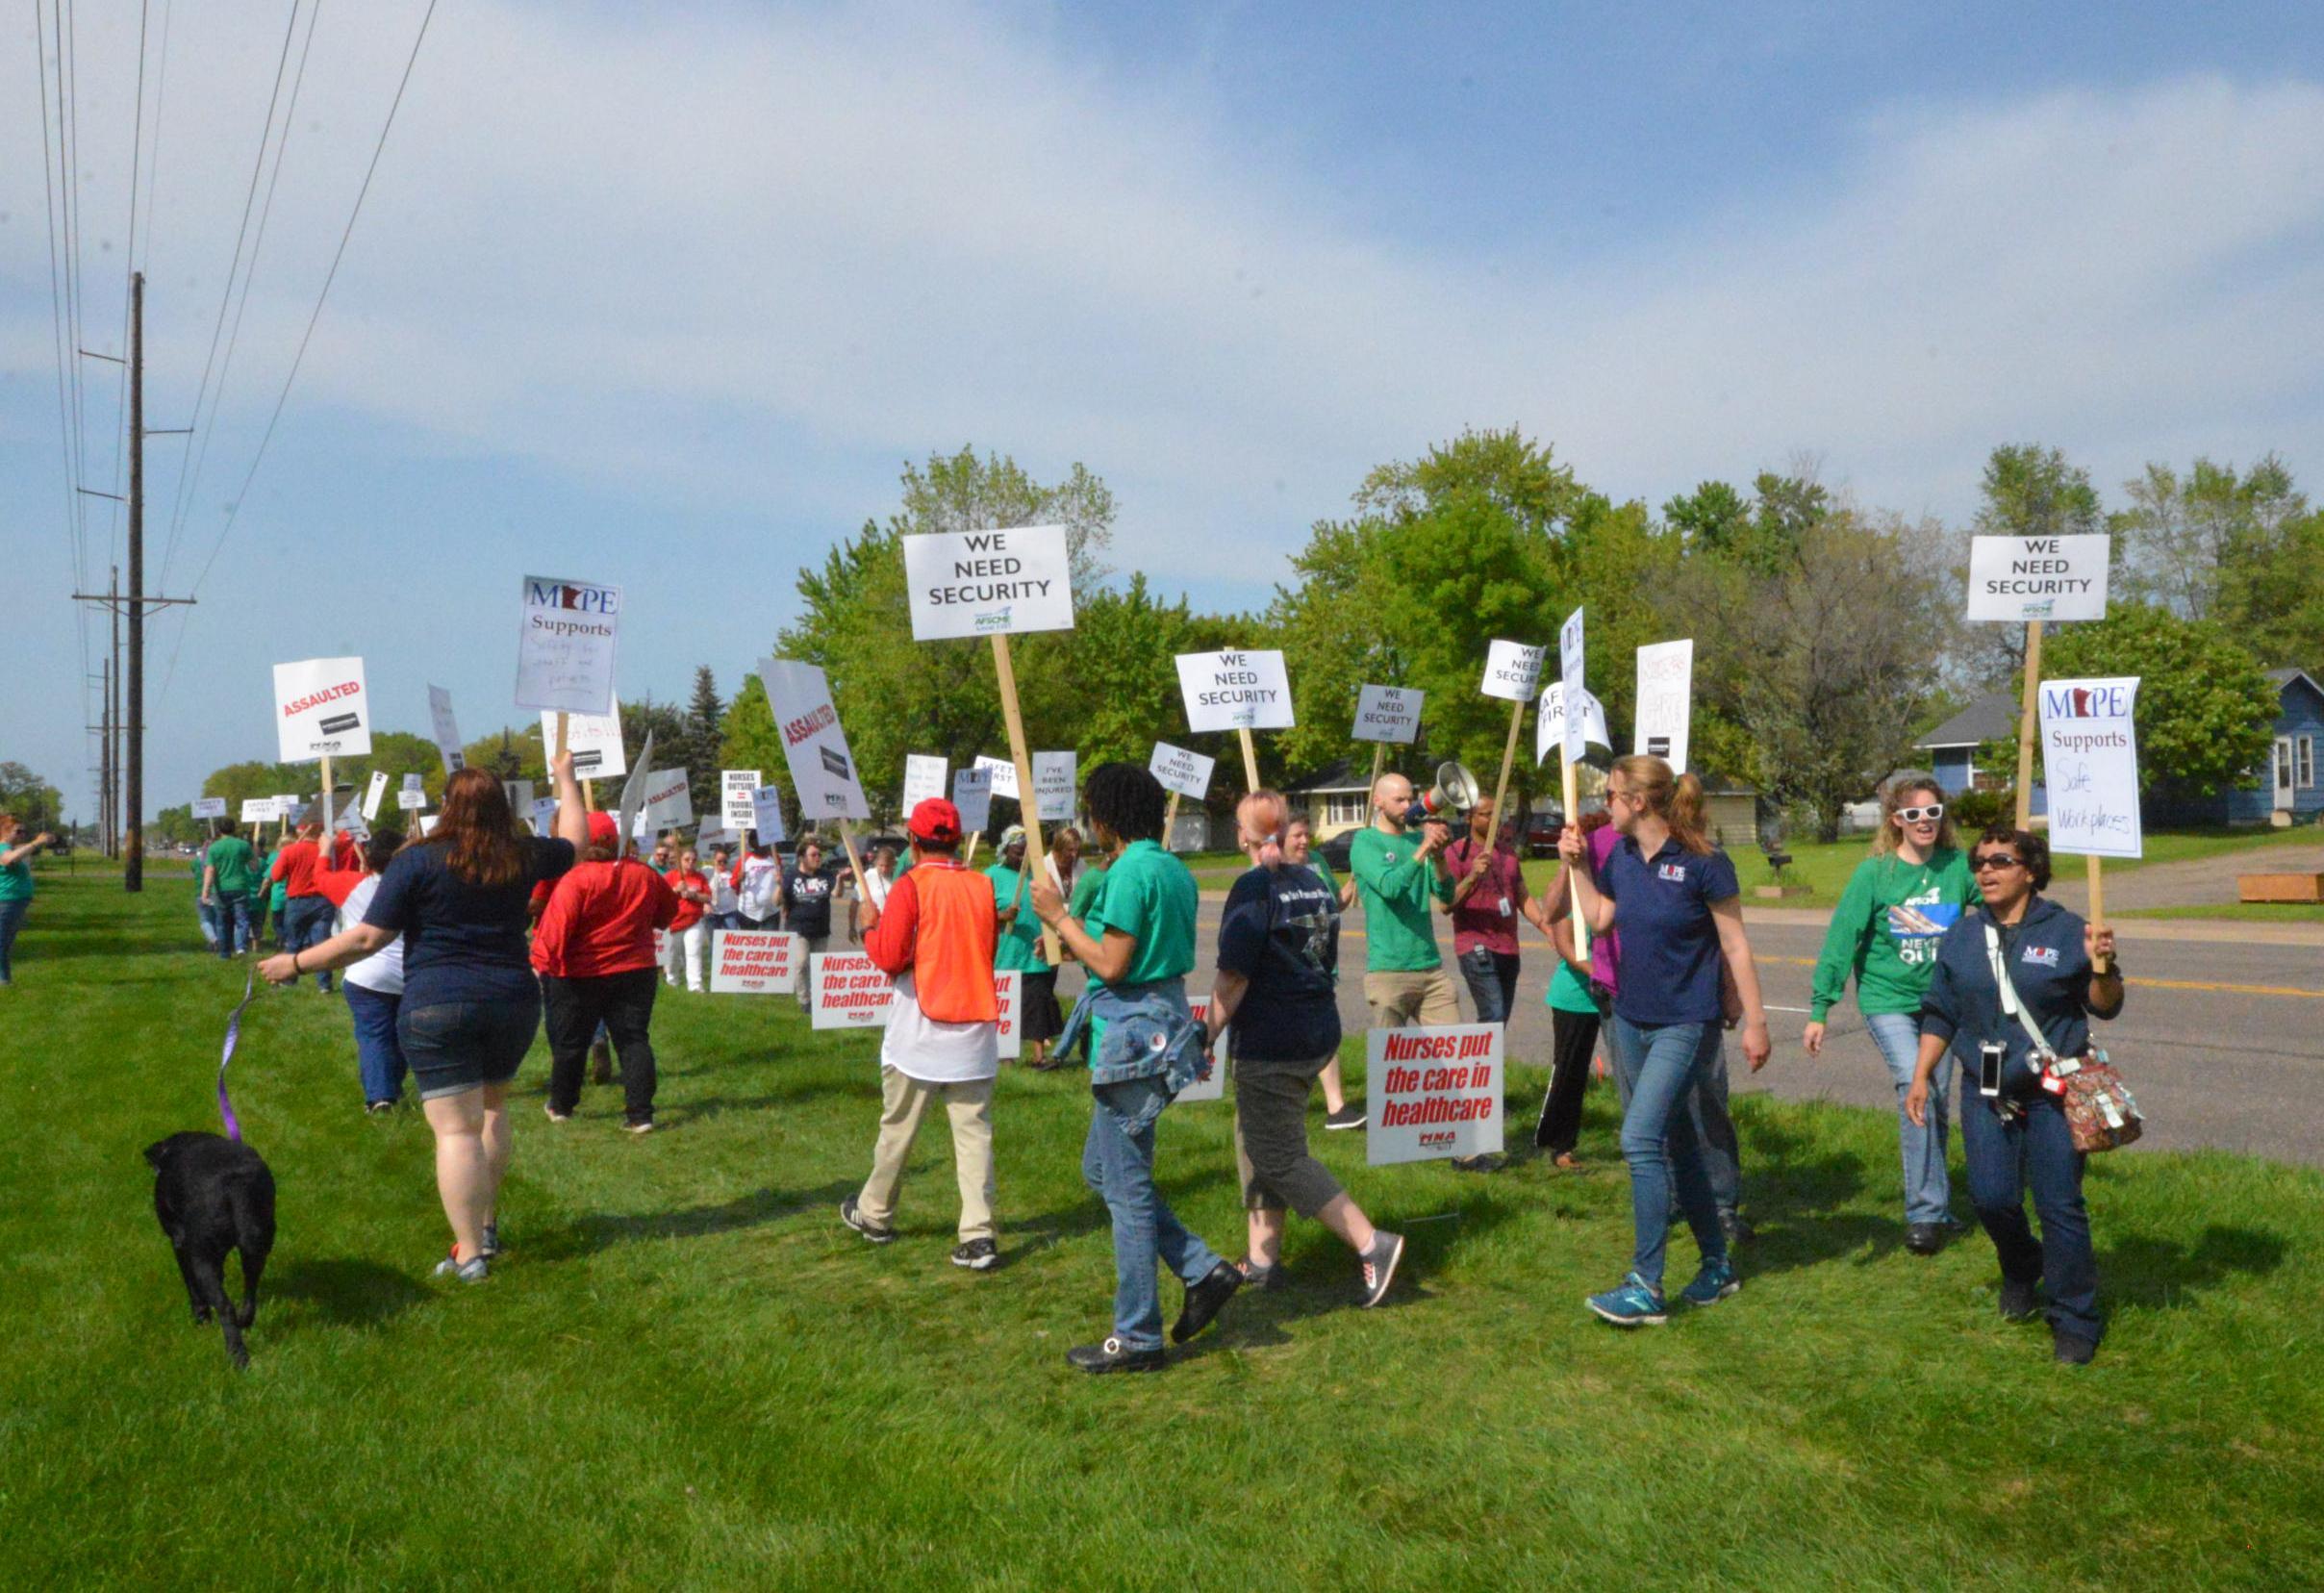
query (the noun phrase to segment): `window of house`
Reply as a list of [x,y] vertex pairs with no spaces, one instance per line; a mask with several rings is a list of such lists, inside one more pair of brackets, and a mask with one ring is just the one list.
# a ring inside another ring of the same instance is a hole
[[2297,785],[2304,788],[2311,787],[2315,785],[2314,763],[2314,739],[2312,735],[2302,735],[2296,740],[2295,768]]

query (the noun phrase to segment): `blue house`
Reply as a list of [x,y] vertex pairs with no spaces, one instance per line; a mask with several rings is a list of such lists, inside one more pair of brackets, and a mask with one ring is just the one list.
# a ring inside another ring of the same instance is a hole
[[2151,804],[2153,820],[2160,822],[2243,823],[2312,822],[2324,811],[2324,786],[2318,783],[2317,751],[2324,743],[2324,689],[2311,673],[2295,667],[2264,671],[2278,693],[2278,710],[2273,726],[2273,747],[2267,763],[2241,785],[2222,789],[2196,799]]
[[1932,773],[1948,796],[1975,789],[2005,788],[2014,780],[2014,765],[1983,770],[1974,762],[1979,746],[1988,742],[2016,743],[2020,704],[2007,692],[1995,692],[1980,696],[1915,744],[1918,748],[1929,753]]

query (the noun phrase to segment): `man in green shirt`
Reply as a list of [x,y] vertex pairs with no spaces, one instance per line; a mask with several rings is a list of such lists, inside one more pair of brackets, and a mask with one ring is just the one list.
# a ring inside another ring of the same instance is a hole
[[[1099,847],[1114,856],[1085,921],[1075,921],[1052,880],[1037,877],[1030,891],[1035,911],[1083,963],[1094,984],[1083,999],[1090,1017],[1108,1005],[1121,1015],[1119,1055],[1107,1055],[1106,1031],[1094,1024],[1091,1049],[1093,1118],[1083,1155],[1083,1176],[1110,1209],[1117,1267],[1113,1333],[1101,1342],[1069,1350],[1068,1364],[1088,1373],[1159,1370],[1165,1362],[1156,1261],[1168,1266],[1185,1286],[1184,1305],[1171,1336],[1181,1344],[1208,1324],[1243,1283],[1243,1274],[1184,1226],[1153,1185],[1156,1121],[1184,1080],[1170,1076],[1177,1056],[1199,1056],[1203,1036],[1187,1004],[1183,978],[1195,966],[1199,891],[1185,865],[1160,846],[1167,796],[1158,781],[1140,764],[1107,763],[1089,771],[1083,795]],[[1190,1025],[1192,1051],[1180,1050]],[[1151,1051],[1140,1040],[1151,1034]]]
[[1402,774],[1382,773],[1372,789],[1373,822],[1351,842],[1350,866],[1365,914],[1368,954],[1365,992],[1373,1027],[1454,1024],[1462,1021],[1454,987],[1443,969],[1431,919],[1430,898],[1450,908],[1455,887],[1444,851],[1449,840],[1449,826],[1433,821],[1422,824],[1423,835],[1415,842],[1406,816],[1413,799],[1411,783]]
[[231,829],[214,839],[203,855],[200,902],[213,926],[217,952],[222,959],[249,949],[254,939],[249,909],[250,895],[260,873],[252,845]]

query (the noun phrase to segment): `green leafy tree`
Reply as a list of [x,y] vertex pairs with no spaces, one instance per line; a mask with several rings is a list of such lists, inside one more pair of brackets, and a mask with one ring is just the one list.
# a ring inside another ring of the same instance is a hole
[[2185,619],[2216,620],[2263,665],[2306,665],[2324,657],[2324,512],[2312,508],[2281,460],[2271,453],[2244,471],[2199,457],[2184,477],[2165,465],[2150,464],[2140,477],[2125,484],[2130,506],[2110,517],[2119,566],[2116,593],[2162,606]]
[[696,815],[708,817],[719,812],[720,751],[725,706],[720,696],[711,666],[697,666],[693,692],[686,713],[684,759],[690,773],[690,789]]
[[2102,620],[2061,626],[2044,645],[2042,673],[2050,679],[2135,675],[2140,679],[2135,714],[2141,789],[2151,796],[2177,800],[2206,796],[2223,788],[2248,784],[2264,767],[2271,748],[2279,695],[2245,649],[2222,627],[2210,621],[2185,620],[2156,604],[2117,601]]
[[0,810],[13,815],[24,826],[24,840],[44,831],[63,832],[63,793],[21,762],[0,762]]
[[[1974,518],[1974,534],[1987,536],[2045,537],[2100,533],[2107,529],[2101,501],[2085,468],[2074,465],[2055,446],[2029,443],[1998,445],[1990,454],[1981,481],[1981,503]],[[1975,683],[1989,685],[2022,671],[2025,627],[2015,624],[1981,623],[1970,627],[1969,644],[1961,657]],[[1959,548],[1958,579],[1965,592],[1967,546]]]

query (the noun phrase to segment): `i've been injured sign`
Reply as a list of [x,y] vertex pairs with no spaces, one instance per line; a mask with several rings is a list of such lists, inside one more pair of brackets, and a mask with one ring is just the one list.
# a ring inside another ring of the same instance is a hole
[[1373,1098],[1367,1131],[1368,1164],[1375,1165],[1497,1152],[1503,1149],[1503,1024],[1461,1024],[1369,1030],[1367,1075]]
[[1052,525],[905,536],[903,540],[912,630],[916,642],[1074,628],[1066,528]]

